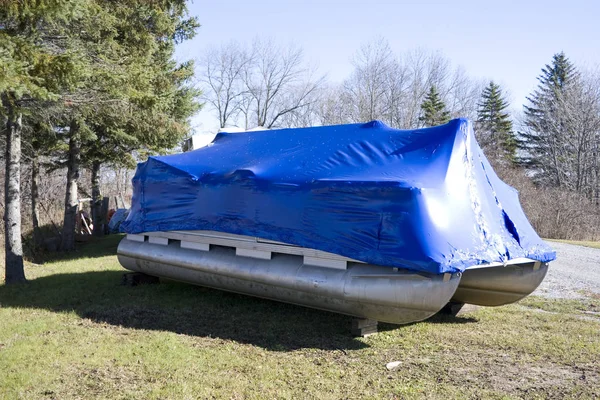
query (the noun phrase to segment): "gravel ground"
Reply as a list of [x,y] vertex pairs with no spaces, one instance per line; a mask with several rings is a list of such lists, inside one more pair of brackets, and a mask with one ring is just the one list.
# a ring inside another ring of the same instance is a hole
[[579,298],[583,297],[582,292],[591,292],[600,295],[600,249],[596,249],[587,247],[555,242],[548,242],[556,251],[557,255],[557,259],[550,263],[548,272],[543,282],[533,294],[556,298]]

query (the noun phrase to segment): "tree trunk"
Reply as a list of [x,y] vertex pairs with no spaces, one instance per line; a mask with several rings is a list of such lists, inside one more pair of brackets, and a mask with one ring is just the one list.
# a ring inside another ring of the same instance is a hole
[[36,153],[32,156],[31,179],[31,203],[32,219],[34,244],[37,247],[41,246],[43,242],[43,238],[39,226],[39,192],[38,188],[39,176],[39,159]]
[[93,236],[103,236],[104,234],[103,223],[105,218],[102,214],[102,198],[100,190],[99,174],[100,170],[101,163],[98,161],[94,161],[92,165],[91,175],[92,193],[92,210],[93,232]]
[[67,164],[68,168],[67,175],[67,180],[65,200],[65,209],[62,236],[61,247],[62,251],[69,251],[75,249],[75,238],[76,220],[78,208],[78,184],[80,164],[80,145],[78,139],[78,123],[72,122],[70,126],[69,145],[69,150]]
[[4,106],[7,111],[6,138],[6,145],[5,160],[6,164],[5,185],[5,213],[4,217],[5,225],[5,254],[6,284],[25,282],[26,280],[24,273],[21,228],[20,197],[20,172],[21,150],[21,133],[22,129],[21,120],[21,114],[16,112],[6,97],[3,97]]

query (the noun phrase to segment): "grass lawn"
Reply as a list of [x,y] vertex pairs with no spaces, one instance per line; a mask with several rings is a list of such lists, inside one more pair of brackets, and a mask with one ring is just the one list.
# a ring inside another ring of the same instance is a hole
[[[57,257],[41,265],[27,265],[28,285],[0,287],[0,399],[30,399],[112,398],[133,399],[204,398],[262,399],[281,398],[339,399],[344,398],[592,398],[600,396],[600,300],[566,301],[531,298],[514,305],[496,308],[482,308],[464,317],[437,316],[425,322],[402,326],[382,325],[382,332],[367,338],[351,338],[349,317],[173,282],[133,287],[120,286],[123,271],[114,256],[119,235],[87,244],[74,253]],[[386,370],[386,362],[401,361],[397,370]]]
[[583,246],[588,247],[600,249],[600,242],[596,241],[578,241],[570,240],[550,239],[545,239],[543,240],[550,241],[564,243]]

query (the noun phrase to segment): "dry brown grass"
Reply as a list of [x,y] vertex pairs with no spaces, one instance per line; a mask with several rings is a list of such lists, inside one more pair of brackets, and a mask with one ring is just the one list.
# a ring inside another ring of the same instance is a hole
[[518,190],[521,204],[530,222],[538,234],[542,237],[554,239],[585,241],[600,241],[600,207],[595,205],[584,196],[564,189],[536,187],[522,170],[500,166],[493,166],[497,173],[504,181]]

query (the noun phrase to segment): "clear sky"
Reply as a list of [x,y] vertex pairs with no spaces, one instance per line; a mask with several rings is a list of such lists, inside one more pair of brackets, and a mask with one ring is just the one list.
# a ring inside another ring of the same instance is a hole
[[[331,0],[283,1],[260,0],[246,1],[214,1],[204,2],[197,0],[189,4],[191,15],[197,16],[202,26],[194,39],[179,46],[177,52],[178,59],[196,58],[208,47],[232,40],[250,43],[254,37],[271,38],[282,44],[293,43],[302,47],[307,61],[318,66],[320,71],[328,76],[329,82],[342,82],[352,71],[350,59],[360,46],[379,36],[386,38],[395,52],[399,53],[416,48],[439,50],[457,66],[463,66],[472,78],[493,79],[509,92],[512,106],[520,110],[526,96],[536,87],[536,78],[544,65],[550,62],[553,54],[562,51],[577,65],[591,67],[600,66],[600,0],[571,0],[473,1],[469,0],[441,1],[335,1]],[[216,117],[207,110],[193,119],[197,132],[215,129],[218,125]]]

